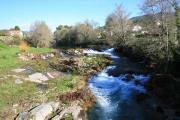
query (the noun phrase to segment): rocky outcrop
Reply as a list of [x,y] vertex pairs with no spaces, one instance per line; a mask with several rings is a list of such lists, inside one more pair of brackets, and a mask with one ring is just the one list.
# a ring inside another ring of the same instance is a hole
[[48,119],[49,116],[59,108],[59,102],[50,102],[48,103],[44,103],[26,112],[23,112],[18,115],[15,119],[16,120],[30,120],[28,119],[37,120],[44,120]]
[[102,56],[96,57],[98,56],[90,56],[86,57],[74,57],[59,59],[56,61],[51,61],[50,63],[50,67],[58,71],[69,73],[79,74],[84,75],[89,75],[89,74],[98,72],[103,68],[108,65],[111,64],[111,60],[106,57]]
[[28,78],[24,79],[32,82],[40,83],[48,81],[50,79],[48,77],[41,73],[35,73],[33,74],[28,76]]
[[59,103],[60,102],[54,102],[44,103],[40,105],[25,112],[19,113],[17,117],[16,116],[15,120],[63,120],[65,115],[67,114],[71,114],[73,119],[74,120],[86,120],[86,114],[84,110],[83,110],[81,106],[79,106],[79,102],[77,101],[75,102],[74,102],[68,107],[63,108]]
[[54,52],[49,52],[51,53],[42,54],[38,54],[28,53],[18,54],[20,60],[24,61],[35,60],[47,60],[53,58],[54,57],[56,57],[54,56],[58,54]]
[[62,55],[71,56],[80,56],[85,55],[83,53],[83,49],[67,49],[69,50],[64,50],[60,52],[64,54]]
[[85,111],[76,103],[77,104],[73,103],[75,104],[67,108],[62,111],[57,115],[50,120],[62,120],[63,116],[66,114],[71,114],[73,119],[74,120],[87,120]]
[[[7,75],[7,77],[11,77],[16,79],[15,83],[17,84],[21,84],[23,81],[24,80],[37,83],[43,83],[55,78],[62,76],[66,75],[65,74],[61,72],[57,71],[51,71],[43,73],[38,72],[34,72],[34,70],[30,67],[27,67],[23,68],[18,68],[11,71],[15,74],[17,74],[17,75]],[[27,77],[20,75],[18,75],[19,74],[24,74],[28,75]]]

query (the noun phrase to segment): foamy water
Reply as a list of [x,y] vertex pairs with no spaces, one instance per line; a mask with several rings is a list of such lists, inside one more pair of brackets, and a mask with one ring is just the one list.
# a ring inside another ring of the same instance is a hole
[[[123,80],[126,76],[126,74],[122,74],[116,77],[108,75],[108,71],[112,69],[115,69],[116,66],[109,66],[103,70],[98,74],[97,75],[92,77],[89,81],[89,87],[97,99],[97,103],[91,111],[90,111],[89,115],[89,119],[92,120],[144,120],[142,111],[140,106],[134,101],[133,96],[134,93],[145,93],[146,91],[143,85],[146,83],[150,76],[146,75],[139,75],[133,74],[133,78],[132,80],[128,82]],[[90,50],[83,51],[89,55],[99,54],[103,54],[108,55],[113,58],[117,58],[121,59],[113,53],[114,49],[111,49],[101,52]],[[141,84],[136,86],[135,81],[140,83]]]

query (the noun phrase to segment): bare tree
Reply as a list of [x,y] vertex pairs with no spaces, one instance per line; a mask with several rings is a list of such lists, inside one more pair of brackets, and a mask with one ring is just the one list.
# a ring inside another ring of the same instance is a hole
[[180,5],[180,0],[167,0],[172,6],[174,8],[176,17],[176,21],[177,33],[177,38],[179,45],[180,43],[180,8],[179,3]]
[[[166,61],[168,64],[170,53],[169,55],[169,51],[170,45],[169,47],[170,40],[170,36],[174,36],[174,35],[176,32],[176,25],[174,11],[173,4],[176,4],[175,0],[144,0],[144,2],[141,8],[143,12],[147,15],[152,16],[152,23],[154,23],[154,25],[151,31],[153,31],[152,34],[154,32],[159,34],[160,41],[159,42],[159,46],[162,51],[165,49],[166,51]],[[171,37],[171,40],[176,39],[176,37]],[[167,68],[168,70],[168,65]],[[149,27],[151,27],[150,25]]]
[[172,7],[167,0],[145,0],[141,8],[142,11],[147,15],[148,15],[152,17],[153,29],[150,31],[148,32],[157,33],[158,31],[160,39],[162,40],[166,37],[167,37],[170,30],[173,31],[175,20],[175,18],[173,14],[173,9]]
[[31,40],[33,41],[31,41],[34,46],[39,47],[48,47],[50,46],[52,41],[53,41],[53,36],[50,29],[49,28],[45,22],[35,22],[37,23],[33,23],[35,24],[31,26]]
[[108,31],[111,37],[112,36],[116,41],[116,42],[120,43],[124,43],[126,41],[127,37],[127,32],[129,31],[130,27],[129,15],[125,10],[122,5],[121,5],[117,6],[117,7],[112,14],[109,15],[106,20],[106,28]]

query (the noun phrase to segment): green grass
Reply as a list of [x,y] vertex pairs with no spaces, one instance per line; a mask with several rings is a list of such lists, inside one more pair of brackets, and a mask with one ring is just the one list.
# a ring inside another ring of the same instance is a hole
[[51,81],[50,80],[48,85],[49,91],[54,91],[49,94],[48,95],[49,99],[54,99],[54,97],[56,97],[59,93],[63,93],[67,92],[72,91],[72,90],[75,86],[74,87],[75,83],[79,82],[78,81],[79,79],[80,81],[79,76],[63,76],[65,77],[58,78]]
[[[0,75],[1,75],[8,72],[9,70],[10,72],[10,70],[23,65],[27,63],[26,62],[22,62],[22,61],[18,59],[18,53],[20,53],[20,51],[18,47],[16,46],[11,47],[3,44],[1,42],[0,45]],[[30,47],[28,50],[29,53],[46,53],[52,51],[52,49],[50,48],[36,48]]]
[[62,119],[65,120],[73,120],[73,118],[72,114],[68,113],[69,114],[65,114]]
[[13,69],[13,68],[18,66],[18,64],[19,66],[21,62],[17,59],[17,54],[19,51],[17,47],[11,47],[1,44],[0,45],[0,73],[4,72],[3,73],[8,71],[9,69]]
[[[4,80],[0,80],[0,109],[9,105],[13,105],[11,104],[16,103],[22,104],[19,102],[26,100],[28,101],[26,102],[32,102],[33,98],[36,98],[38,102],[39,100],[37,85],[36,83],[29,82],[24,80],[22,84],[15,84],[15,80],[8,78],[10,79]],[[63,93],[68,92],[73,90],[75,84],[80,80],[80,76],[66,76],[62,77],[52,80],[48,82],[48,86],[47,89],[43,92],[46,93],[47,91],[47,97],[54,100],[59,93]]]
[[37,91],[36,86],[34,83],[32,83],[25,81],[21,84],[15,84],[15,80],[8,80],[10,79],[6,80],[0,81],[0,108],[7,107],[5,106],[11,105],[15,103],[22,104],[20,103],[26,99],[27,100],[32,100],[32,98]]
[[[13,106],[14,104],[18,104],[17,111],[18,113],[29,109],[30,108],[34,105],[38,104],[43,102],[54,101],[58,99],[57,96],[66,92],[70,92],[75,90],[75,88],[74,88],[77,83],[77,82],[81,80],[80,76],[62,76],[62,77],[52,80],[49,81],[46,89],[42,92],[38,91],[37,85],[38,84],[26,81],[25,82],[24,80],[22,84],[15,84],[15,80],[9,78],[6,80],[0,80],[0,118],[2,117],[10,119],[12,119],[16,114],[18,114],[13,112]],[[67,117],[67,120],[69,120],[70,117]]]
[[[13,104],[18,104],[18,112],[21,112],[28,109],[37,103],[47,102],[50,101],[54,101],[58,99],[57,96],[64,93],[69,92],[75,91],[77,89],[83,89],[86,85],[86,81],[85,83],[86,76],[82,76],[85,75],[81,73],[80,69],[83,69],[85,74],[87,71],[85,70],[89,70],[93,69],[90,67],[95,66],[99,67],[101,63],[106,62],[108,61],[106,60],[105,60],[103,56],[99,56],[85,57],[81,57],[76,58],[78,62],[83,63],[85,62],[88,65],[82,66],[77,66],[79,67],[78,71],[80,71],[80,73],[78,74],[67,75],[61,76],[58,78],[48,81],[47,88],[42,92],[43,91],[38,91],[36,83],[32,83],[24,80],[22,84],[16,84],[15,82],[15,78],[7,77],[9,78],[0,79],[0,118],[6,113],[5,117],[10,116],[12,117],[15,113],[13,112],[12,111]],[[42,72],[51,71],[52,69],[53,68],[49,67],[49,62],[55,62],[55,63],[62,58],[58,58],[54,57],[53,59],[49,59],[48,61],[41,60],[37,61],[35,60],[25,61],[21,61],[18,57],[18,53],[20,53],[19,47],[17,46],[13,46],[11,47],[0,43],[0,78],[9,74],[10,75],[15,74],[20,77],[27,77],[26,73],[17,74],[10,71],[16,68],[27,66],[31,66],[35,72]],[[30,47],[28,50],[29,53],[36,53],[34,54],[42,53],[46,53],[51,51],[54,49],[48,48],[34,48]],[[71,118],[72,117],[67,117],[67,120]]]

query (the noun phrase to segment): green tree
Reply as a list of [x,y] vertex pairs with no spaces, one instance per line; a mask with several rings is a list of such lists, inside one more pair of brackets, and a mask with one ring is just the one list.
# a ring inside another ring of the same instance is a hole
[[14,29],[16,30],[20,30],[20,27],[19,26],[15,26]]
[[98,38],[98,31],[91,26],[93,25],[85,24],[79,24],[75,26],[76,31],[77,35],[77,37],[76,44],[81,45],[86,45],[95,43],[95,42]]
[[55,32],[54,33],[55,40],[56,42],[56,46],[60,46],[64,45],[68,46],[66,45],[70,46],[74,46],[76,37],[75,30],[72,26],[66,26],[68,25],[65,26],[61,25],[57,27]]
[[177,35],[178,45],[180,42],[180,8],[178,7],[176,7],[176,21],[177,31]]

